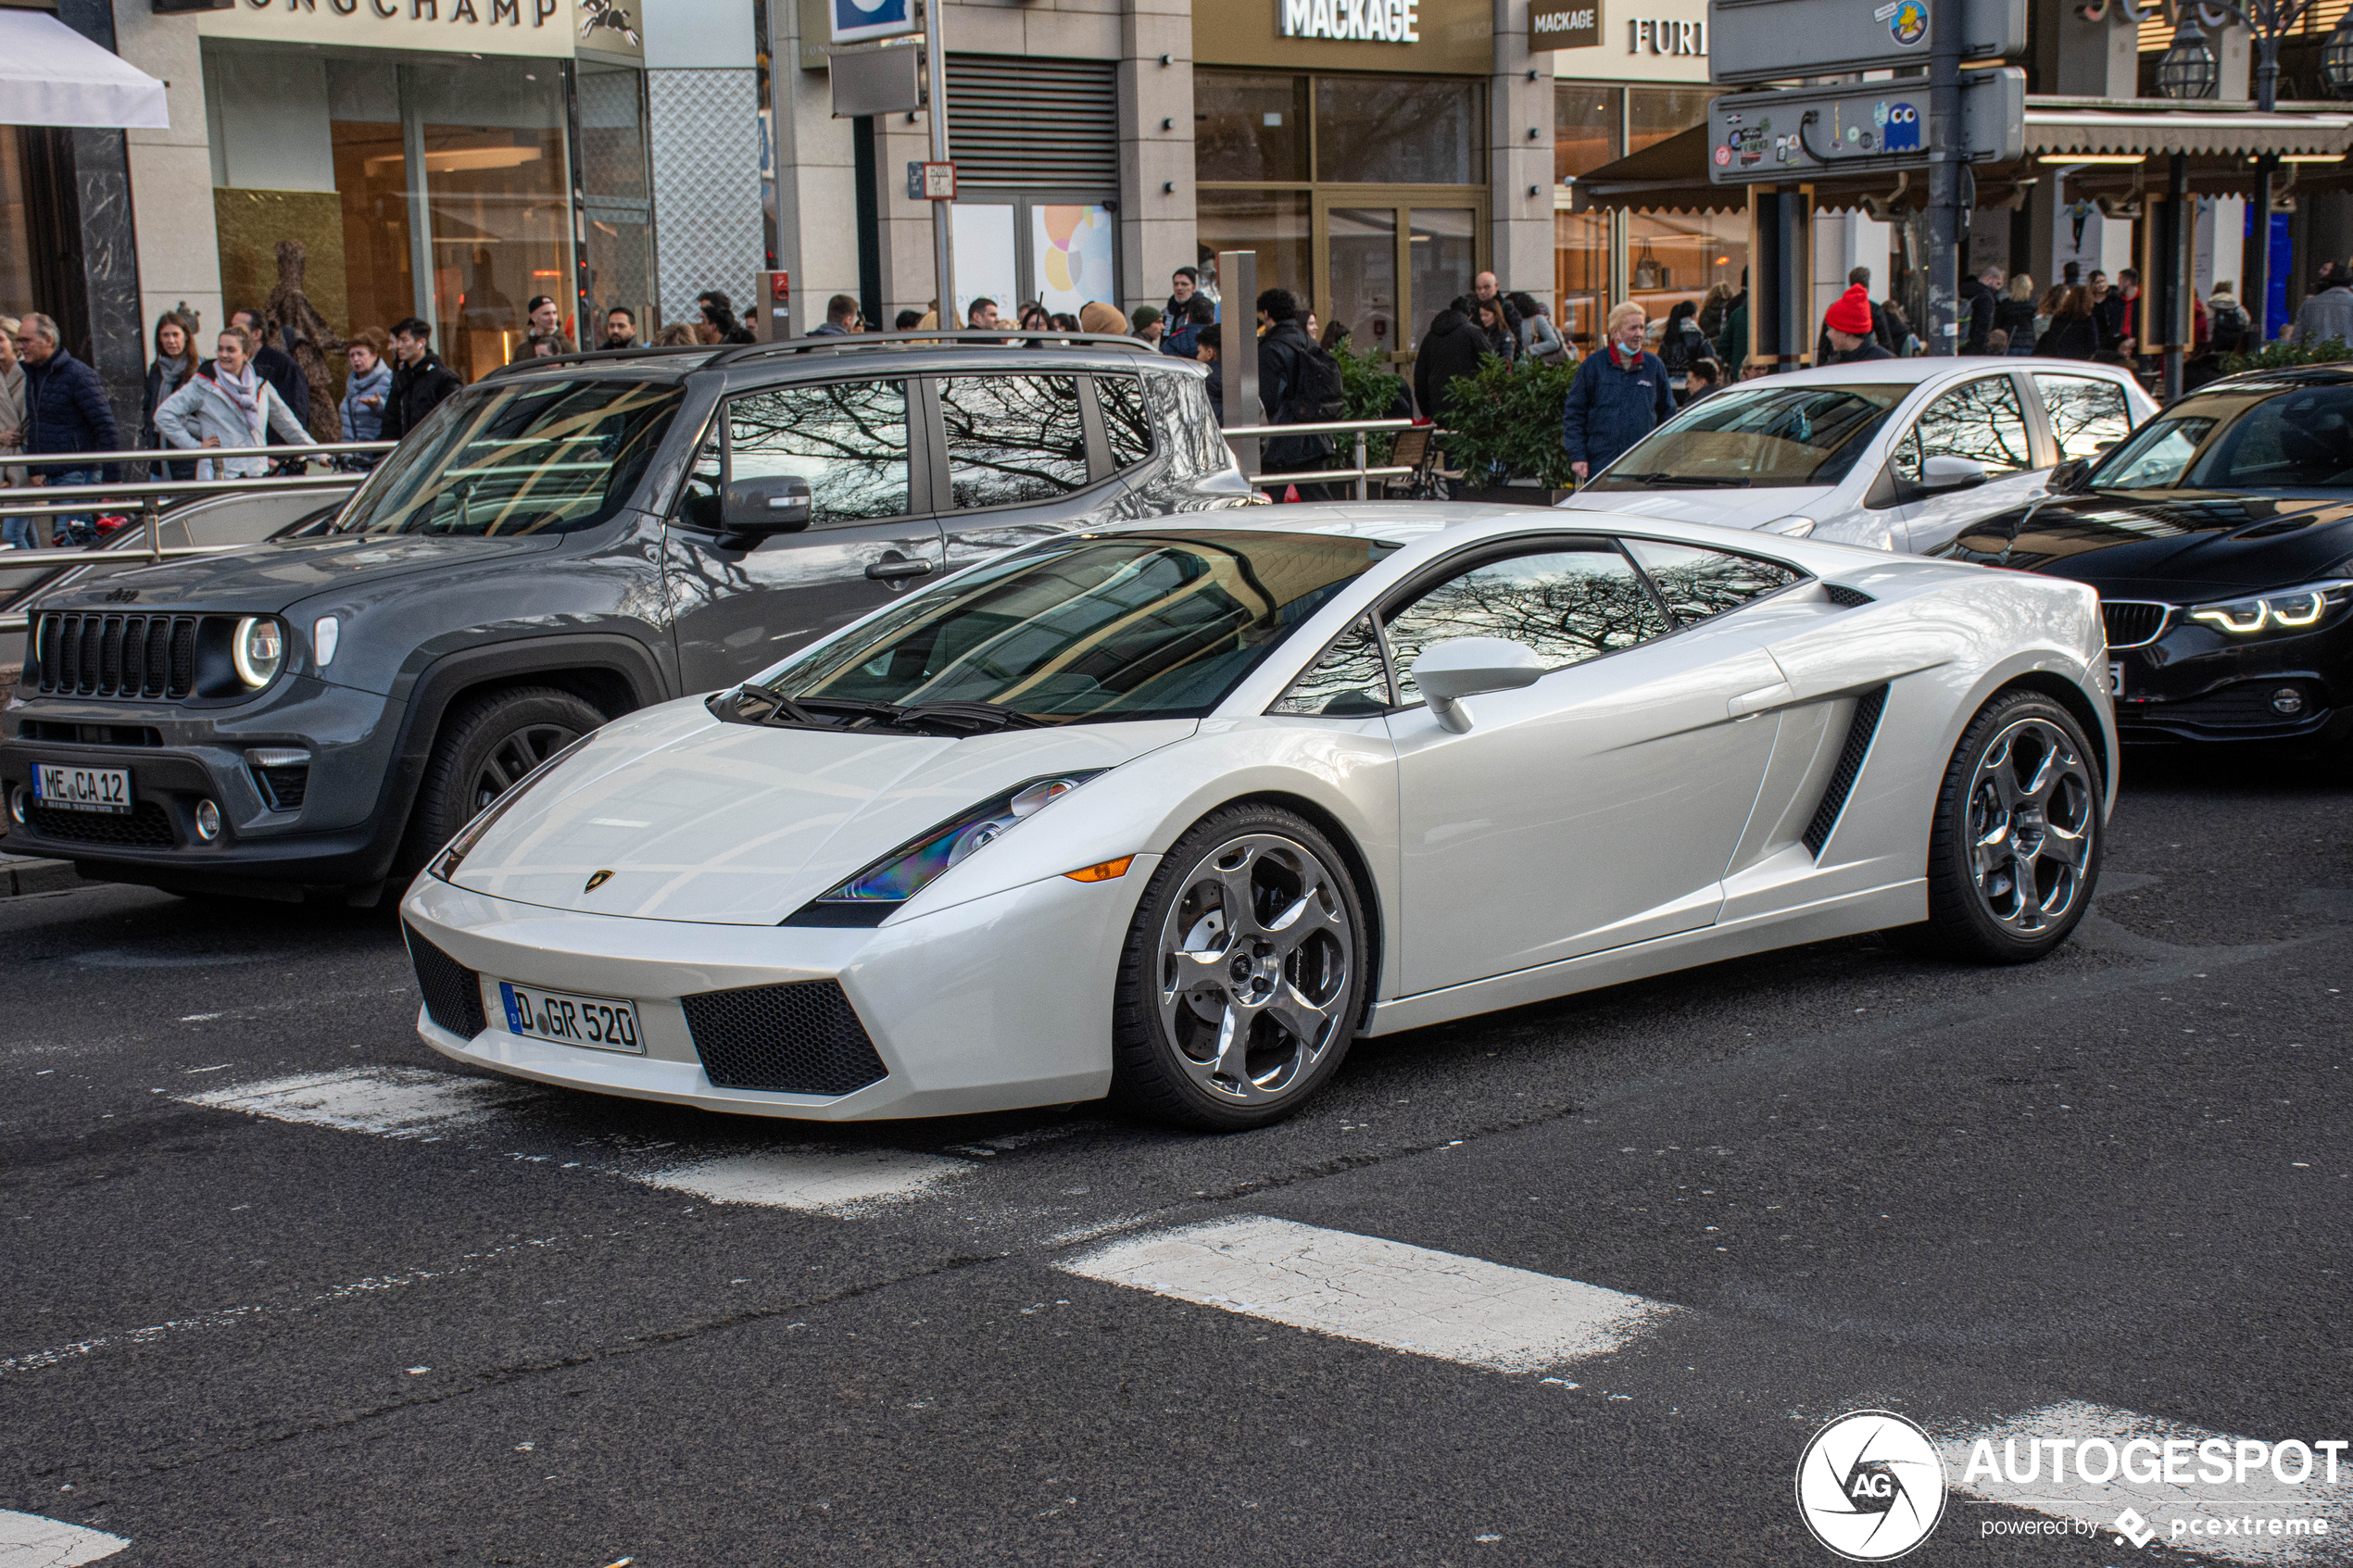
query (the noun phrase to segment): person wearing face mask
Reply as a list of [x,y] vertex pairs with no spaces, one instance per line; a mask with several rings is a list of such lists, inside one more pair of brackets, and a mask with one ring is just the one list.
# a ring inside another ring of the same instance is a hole
[[1580,364],[1563,409],[1563,443],[1579,483],[1605,467],[1677,411],[1670,378],[1660,358],[1642,347],[1648,320],[1642,307],[1629,301],[1616,305],[1609,315],[1604,349],[1587,356]]
[[[314,445],[315,442],[275,389],[258,376],[252,363],[252,337],[244,328],[233,327],[218,334],[215,359],[158,407],[156,416],[157,428],[172,448],[189,450],[261,446],[271,433],[288,445]],[[269,471],[268,458],[251,457],[200,460],[198,479],[253,477]]]

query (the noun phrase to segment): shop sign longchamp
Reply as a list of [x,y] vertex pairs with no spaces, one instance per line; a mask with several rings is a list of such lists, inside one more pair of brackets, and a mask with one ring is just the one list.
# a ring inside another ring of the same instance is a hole
[[1281,36],[1412,44],[1420,42],[1418,28],[1418,0],[1277,0]]

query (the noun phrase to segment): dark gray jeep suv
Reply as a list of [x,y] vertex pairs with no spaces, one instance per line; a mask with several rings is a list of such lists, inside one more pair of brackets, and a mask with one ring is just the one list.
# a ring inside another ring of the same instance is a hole
[[9,851],[71,859],[84,876],[174,889],[291,897],[324,887],[367,904],[540,760],[603,721],[652,702],[729,684],[937,574],[1031,539],[1114,520],[1248,504],[1252,494],[1214,428],[1199,368],[1127,340],[1074,339],[1029,346],[896,334],[796,340],[787,344],[576,356],[498,372],[448,401],[375,471],[331,524],[239,553],[111,575],[39,602],[18,693],[0,720],[0,778]]

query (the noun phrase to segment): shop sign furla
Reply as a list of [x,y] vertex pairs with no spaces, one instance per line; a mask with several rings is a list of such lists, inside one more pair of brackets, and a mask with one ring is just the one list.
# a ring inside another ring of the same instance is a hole
[[1277,0],[1280,35],[1288,37],[1413,44],[1420,42],[1417,0]]

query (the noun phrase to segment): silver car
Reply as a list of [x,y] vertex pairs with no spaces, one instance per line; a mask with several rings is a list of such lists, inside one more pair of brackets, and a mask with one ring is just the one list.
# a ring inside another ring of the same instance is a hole
[[2156,411],[2155,404],[2125,369],[2070,360],[1980,357],[1881,360],[1813,369],[1738,383],[1692,404],[1631,448],[1561,505],[1567,508],[1744,528],[1913,553],[1930,551],[1984,518],[2045,495],[2051,469],[2061,462],[2093,458]]

